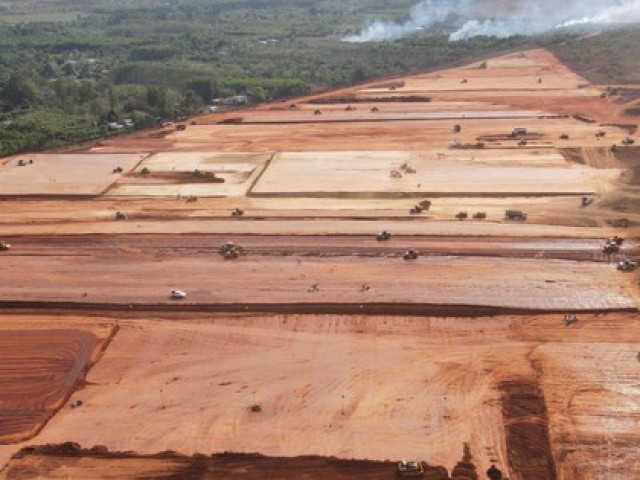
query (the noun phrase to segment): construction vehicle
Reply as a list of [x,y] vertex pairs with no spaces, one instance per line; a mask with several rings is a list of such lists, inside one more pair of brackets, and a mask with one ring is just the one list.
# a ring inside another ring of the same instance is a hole
[[379,112],[379,108],[377,106],[373,106],[370,111],[373,112]]
[[419,204],[417,204],[411,208],[409,212],[411,214],[418,214],[422,213],[423,209]]
[[602,252],[606,255],[611,255],[619,252],[620,251],[620,247],[617,243],[608,241],[606,241],[602,246]]
[[456,123],[453,127],[453,133],[460,133],[462,128],[461,129],[461,125],[457,124]]
[[316,115],[321,115],[322,113],[323,112],[319,109],[315,109],[317,110],[314,110],[313,114]]
[[624,240],[624,238],[616,235],[612,237],[611,237],[608,239],[607,240],[608,243],[615,243],[616,245],[620,246],[623,244]]
[[11,245],[5,242],[0,242],[0,251],[7,251],[11,249]]
[[117,211],[115,216],[115,220],[126,220],[126,214],[120,211]]
[[390,177],[393,178],[397,179],[402,178],[402,174],[400,171],[396,170],[391,170],[390,173]]
[[487,215],[486,212],[482,211],[483,212],[478,212],[474,213],[473,218],[474,219],[476,219],[481,220],[486,219]]
[[593,203],[593,201],[594,201],[592,197],[588,196],[584,195],[586,196],[582,196],[581,202],[583,207],[589,206],[589,205]]
[[26,166],[27,164],[27,162],[23,159],[19,159],[17,165],[20,166]]
[[518,127],[516,129],[515,127],[511,133],[511,136],[514,137],[518,136],[525,135],[527,134],[527,130],[526,128]]
[[455,216],[456,219],[460,220],[464,220],[468,218],[468,213],[465,211],[459,211]]
[[113,169],[113,173],[121,173],[123,172],[123,168],[120,166],[118,166]]
[[415,260],[417,259],[419,255],[417,251],[413,249],[409,249],[404,253],[403,258],[405,260]]
[[561,134],[560,137],[561,140],[569,140],[570,136],[567,134]]
[[234,217],[239,217],[244,215],[244,210],[239,208],[236,208],[232,213],[231,215]]
[[403,460],[397,463],[397,475],[400,477],[422,477],[424,474],[424,468],[421,462],[411,461],[407,461]]
[[600,130],[596,132],[595,135],[597,138],[601,138],[605,136],[606,134],[606,132],[602,130]]
[[432,203],[430,200],[428,200],[424,199],[426,200],[421,200],[417,205],[421,207],[423,210],[427,211],[429,210]]
[[505,213],[505,219],[508,220],[512,220],[525,221],[527,217],[526,213],[522,211],[516,210],[506,210]]
[[174,300],[178,300],[185,299],[187,295],[186,292],[178,290],[172,290],[170,294],[170,298]]
[[528,140],[523,139],[518,142],[518,146],[521,147],[526,146],[528,142],[526,141]]
[[617,268],[619,270],[623,272],[627,273],[635,271],[636,267],[637,267],[637,263],[628,259],[624,259],[618,263]]
[[242,246],[236,245],[232,242],[227,242],[221,246],[219,252],[225,260],[230,259],[235,259],[244,254],[244,249]]
[[179,131],[185,131],[187,127],[187,125],[183,124],[180,124],[176,125],[176,130]]
[[390,240],[391,236],[390,232],[384,230],[377,235],[376,238],[377,241],[385,241]]
[[351,105],[348,105],[345,109],[345,111],[354,111],[357,109]]
[[633,139],[629,137],[625,137],[627,138],[623,139],[621,143],[625,146],[629,146],[634,144],[635,143],[634,139]]

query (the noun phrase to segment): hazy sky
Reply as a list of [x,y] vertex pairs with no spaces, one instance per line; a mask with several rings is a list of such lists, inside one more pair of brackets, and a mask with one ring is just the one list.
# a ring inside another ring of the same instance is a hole
[[584,24],[603,26],[640,22],[640,0],[565,0],[561,2],[554,0],[513,0],[508,2],[496,0],[423,0],[415,5],[408,13],[409,19],[402,23],[376,21],[363,26],[361,33],[343,39],[350,42],[385,41],[393,40],[409,35],[419,29],[426,28],[445,21],[452,13],[467,19],[459,29],[451,34],[450,40],[455,41],[481,35],[504,37],[520,34],[538,34],[557,29]]

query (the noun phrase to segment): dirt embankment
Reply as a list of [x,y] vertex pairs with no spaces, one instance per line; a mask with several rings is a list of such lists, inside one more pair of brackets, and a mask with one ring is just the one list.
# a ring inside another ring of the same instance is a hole
[[[363,460],[345,460],[332,457],[310,456],[290,457],[269,457],[258,454],[225,453],[208,456],[199,454],[188,456],[169,451],[151,455],[138,455],[132,452],[109,452],[104,446],[96,446],[90,449],[83,449],[76,443],[67,442],[63,444],[26,447],[19,451],[0,474],[0,478],[11,480],[46,477],[50,479],[75,478],[92,478],[96,472],[104,472],[110,478],[185,479],[231,478],[248,480],[305,478],[322,480],[361,479],[395,479],[396,463],[388,461],[382,462]],[[450,480],[448,473],[444,467],[424,465],[423,480]]]

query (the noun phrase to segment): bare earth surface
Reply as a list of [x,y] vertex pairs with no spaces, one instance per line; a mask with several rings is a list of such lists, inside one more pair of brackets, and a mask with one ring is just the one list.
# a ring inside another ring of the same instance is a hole
[[[181,132],[172,126],[113,138],[64,153],[29,155],[0,160],[0,241],[11,245],[0,253],[0,383],[0,478],[393,478],[398,459],[417,460],[441,466],[422,477],[434,480],[461,478],[474,465],[480,479],[493,463],[511,480],[603,480],[640,478],[638,273],[617,270],[619,260],[640,260],[639,149],[620,144],[627,136],[638,142],[634,118],[625,117],[623,106],[542,50],[532,50],[462,67],[363,85],[324,94],[198,117]],[[229,240],[245,248],[237,259],[224,260],[217,250]],[[625,238],[619,251],[604,255],[602,245],[614,234]],[[507,209],[526,212],[526,221],[505,219]],[[183,300],[170,300],[172,289],[187,292]],[[419,252],[416,260],[402,260],[408,248]],[[431,207],[416,213],[415,205],[429,199]],[[392,234],[388,241],[375,240],[384,229]],[[459,464],[466,443],[472,455]],[[215,455],[230,451],[257,455]],[[21,451],[34,444],[49,447]]]
[[74,321],[64,327],[56,323],[50,326],[45,322],[29,322],[23,326],[16,318],[3,317],[0,326],[0,381],[2,385],[0,392],[0,444],[12,443],[30,438],[38,432],[80,383],[88,370],[99,357],[102,350],[114,331],[114,323],[97,324],[88,322],[78,325]]

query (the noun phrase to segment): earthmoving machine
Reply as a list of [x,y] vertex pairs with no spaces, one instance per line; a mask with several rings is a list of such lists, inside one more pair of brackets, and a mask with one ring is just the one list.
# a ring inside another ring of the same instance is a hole
[[396,170],[391,170],[390,172],[390,176],[391,178],[395,178],[397,179],[402,178],[402,174],[400,171]]
[[528,140],[523,139],[518,142],[518,146],[521,147],[526,146],[528,142],[526,141]]
[[606,255],[611,255],[619,252],[620,251],[620,247],[617,243],[609,241],[606,241],[602,246],[602,252]]
[[600,130],[596,132],[595,135],[597,138],[601,138],[606,136],[606,132],[602,130]]
[[170,298],[174,300],[180,300],[186,298],[187,295],[186,292],[178,290],[172,290],[170,294]]
[[424,468],[421,462],[411,461],[407,461],[403,460],[397,463],[397,475],[400,477],[422,477],[424,474]]
[[11,249],[11,245],[5,242],[0,242],[0,251],[7,251]]
[[481,220],[486,219],[487,215],[486,212],[482,211],[480,212],[478,212],[474,213],[473,218],[473,219],[477,219]]
[[422,213],[423,209],[421,205],[417,204],[413,206],[409,211],[410,214],[418,214]]
[[405,260],[415,260],[417,259],[419,255],[417,251],[413,249],[409,249],[404,253],[403,258]]
[[376,240],[379,241],[387,241],[391,239],[391,235],[389,231],[384,230],[377,235]]
[[585,195],[586,196],[582,196],[581,203],[583,207],[584,207],[588,206],[594,202],[593,197],[592,197]]
[[527,129],[526,128],[518,127],[516,128],[514,128],[511,134],[512,137],[515,137],[528,134],[527,133]]
[[634,144],[635,143],[634,139],[633,139],[629,137],[625,137],[627,138],[623,139],[621,143],[625,146],[629,146]]
[[376,113],[374,112],[379,112],[379,108],[377,106],[373,106],[370,111]]
[[453,133],[457,133],[461,132],[461,125],[457,124],[456,123],[453,127]]
[[460,220],[464,220],[468,218],[468,212],[464,211],[459,211],[455,216],[456,219]]
[[230,259],[235,259],[244,254],[244,249],[242,246],[234,244],[233,242],[227,242],[221,246],[219,252],[225,260]]
[[126,220],[126,214],[120,211],[117,211],[115,216],[115,220],[119,220],[118,221],[122,220]]
[[113,170],[112,172],[115,173],[121,173],[123,172],[123,168],[120,166],[116,166]]
[[236,208],[232,213],[231,215],[234,217],[239,217],[244,215],[244,210],[239,208]]
[[616,235],[615,236],[608,238],[607,241],[609,243],[615,243],[616,245],[620,246],[623,244],[624,240],[624,238]]
[[506,210],[505,213],[505,219],[510,220],[512,220],[525,221],[527,217],[526,213],[522,211],[516,210]]
[[635,261],[632,261],[628,259],[624,259],[618,263],[617,268],[619,270],[623,272],[627,273],[635,271],[637,264]]
[[561,140],[569,140],[570,136],[567,134],[561,134],[560,137]]

